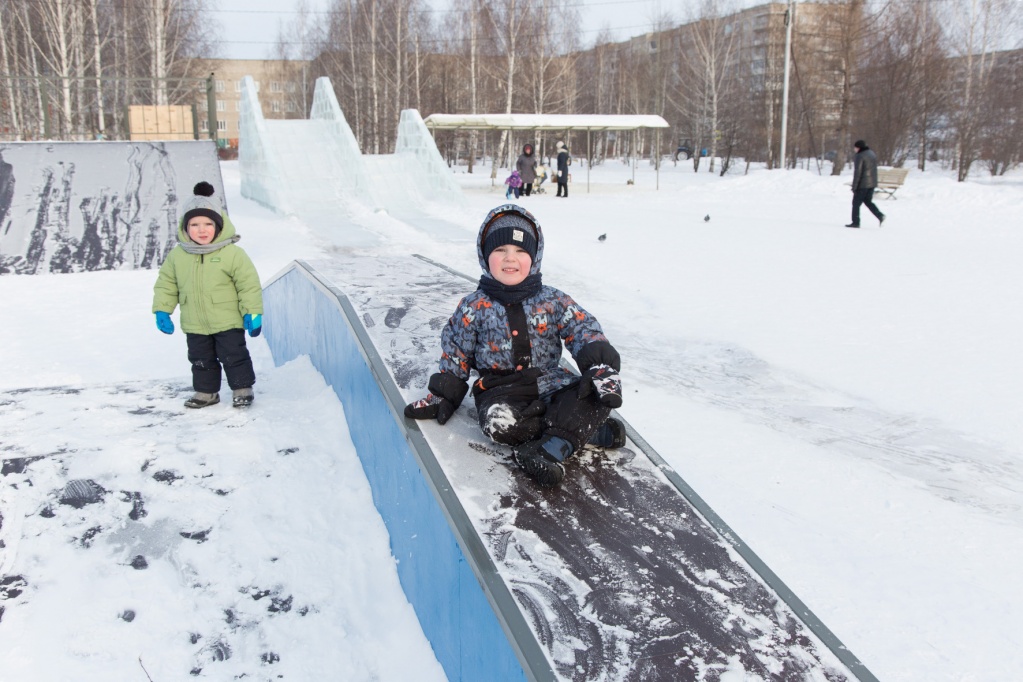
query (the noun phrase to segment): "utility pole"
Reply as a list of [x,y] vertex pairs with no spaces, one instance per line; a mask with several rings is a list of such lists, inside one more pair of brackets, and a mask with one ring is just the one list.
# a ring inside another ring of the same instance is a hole
[[786,34],[784,64],[781,128],[780,145],[780,163],[782,168],[786,167],[787,128],[791,50],[792,31],[794,22],[795,0],[789,0],[785,15]]

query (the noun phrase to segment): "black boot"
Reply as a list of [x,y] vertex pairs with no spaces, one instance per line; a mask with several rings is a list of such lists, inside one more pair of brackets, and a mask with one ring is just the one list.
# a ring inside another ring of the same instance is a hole
[[587,444],[608,449],[615,449],[623,447],[626,443],[626,434],[624,424],[619,420],[613,417],[607,419],[593,434],[587,442]]
[[562,462],[574,452],[570,442],[555,436],[546,436],[538,440],[529,442],[514,451],[514,457],[519,466],[532,478],[544,487],[555,487],[564,479],[565,471]]

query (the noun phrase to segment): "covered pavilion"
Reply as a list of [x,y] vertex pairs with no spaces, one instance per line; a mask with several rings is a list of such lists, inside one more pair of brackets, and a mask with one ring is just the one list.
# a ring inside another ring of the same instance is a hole
[[[592,132],[619,131],[635,131],[646,128],[655,129],[657,134],[654,149],[660,149],[660,130],[670,127],[663,117],[656,115],[600,115],[568,114],[432,114],[423,120],[430,132],[437,130],[502,130],[587,131],[587,192],[590,188],[590,153]],[[630,146],[633,157],[633,180],[635,179],[636,143]],[[659,189],[659,157],[656,161],[657,188]]]

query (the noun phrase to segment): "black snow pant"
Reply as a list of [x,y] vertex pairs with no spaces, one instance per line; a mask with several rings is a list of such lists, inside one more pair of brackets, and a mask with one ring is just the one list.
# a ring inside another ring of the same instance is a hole
[[221,368],[226,373],[228,384],[231,389],[250,388],[255,384],[255,377],[252,361],[245,342],[245,333],[243,329],[232,329],[211,335],[187,333],[186,336],[189,360],[192,366],[193,388],[196,392],[213,393],[219,392],[221,385]]
[[609,417],[611,409],[601,403],[593,391],[582,399],[578,398],[578,382],[557,391],[544,399],[539,399],[535,381],[506,385],[481,391],[474,385],[473,392],[480,426],[485,435],[498,443],[515,446],[549,435],[566,439],[576,452]]
[[532,182],[524,184],[522,188],[522,194],[525,196],[530,196],[532,189]]
[[568,197],[568,183],[566,177],[563,181],[560,177],[557,182],[558,188],[556,196],[561,197]]
[[865,205],[875,217],[880,220],[883,216],[882,212],[878,208],[872,201],[874,192],[874,188],[867,188],[865,189],[858,189],[854,191],[852,210],[852,224],[857,226],[860,225],[860,206]]

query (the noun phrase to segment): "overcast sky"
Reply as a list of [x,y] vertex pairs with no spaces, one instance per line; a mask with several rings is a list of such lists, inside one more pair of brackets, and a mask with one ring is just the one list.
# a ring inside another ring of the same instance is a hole
[[[267,57],[278,36],[278,26],[294,21],[299,0],[213,0],[214,16],[223,29],[222,58],[259,59]],[[582,20],[583,42],[589,45],[604,26],[610,27],[618,40],[641,34],[649,29],[655,17],[665,10],[679,14],[680,2],[664,0],[577,0]],[[322,12],[330,4],[328,0],[308,0],[310,8]],[[441,12],[449,5],[448,0],[427,0],[430,6]]]

